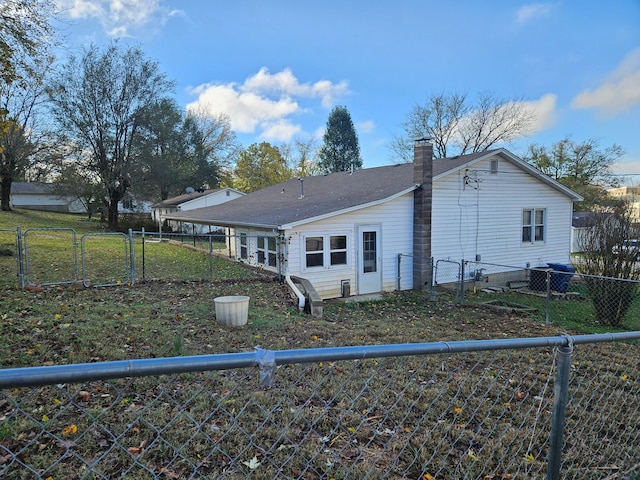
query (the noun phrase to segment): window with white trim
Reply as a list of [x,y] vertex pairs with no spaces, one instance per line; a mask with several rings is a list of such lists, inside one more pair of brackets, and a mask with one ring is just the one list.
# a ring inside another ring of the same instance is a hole
[[277,263],[276,237],[269,237],[261,236],[257,238],[257,259],[259,264],[267,266],[276,267]]
[[546,239],[546,209],[524,209],[522,217],[522,243],[529,243],[544,242]]
[[338,267],[347,265],[348,261],[347,246],[347,235],[311,235],[304,238],[305,260],[305,264],[306,268],[322,267],[327,268]]
[[239,235],[240,251],[240,258],[243,259],[248,259],[248,240],[247,233],[243,232],[242,231]]

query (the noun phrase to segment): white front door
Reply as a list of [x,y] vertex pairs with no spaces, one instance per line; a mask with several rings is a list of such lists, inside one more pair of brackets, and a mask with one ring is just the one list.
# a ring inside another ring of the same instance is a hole
[[382,291],[381,247],[381,229],[380,225],[358,226],[358,294],[376,293]]

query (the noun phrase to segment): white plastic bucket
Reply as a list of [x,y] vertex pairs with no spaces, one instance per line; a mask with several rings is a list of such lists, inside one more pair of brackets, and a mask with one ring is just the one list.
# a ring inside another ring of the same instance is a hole
[[246,324],[248,320],[248,309],[250,297],[246,296],[224,296],[214,298],[216,318],[219,323],[228,326],[241,326]]

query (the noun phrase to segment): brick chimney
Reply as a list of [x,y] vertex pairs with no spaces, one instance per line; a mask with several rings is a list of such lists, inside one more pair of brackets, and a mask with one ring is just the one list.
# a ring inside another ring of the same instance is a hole
[[413,234],[413,290],[422,290],[429,289],[431,281],[431,260],[432,256],[431,249],[432,195],[433,160],[433,145],[430,138],[420,138],[415,140],[414,149],[414,182],[421,185],[414,193]]

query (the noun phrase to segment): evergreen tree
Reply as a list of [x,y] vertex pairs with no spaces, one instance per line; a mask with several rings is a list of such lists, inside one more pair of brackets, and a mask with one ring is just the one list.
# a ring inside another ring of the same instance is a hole
[[348,171],[362,168],[362,161],[358,139],[351,117],[346,107],[340,106],[336,106],[331,112],[328,118],[326,130],[323,139],[323,144],[318,153],[318,168],[320,172],[325,173],[344,171]]

